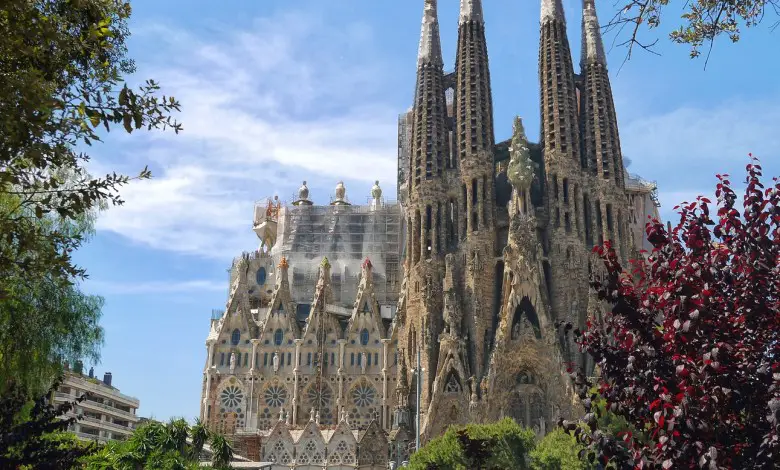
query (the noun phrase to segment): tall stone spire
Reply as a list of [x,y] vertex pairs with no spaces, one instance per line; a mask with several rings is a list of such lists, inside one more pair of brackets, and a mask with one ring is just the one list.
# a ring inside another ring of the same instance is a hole
[[[432,347],[424,347],[425,334],[437,337],[439,326],[437,319],[443,309],[443,294],[436,287],[444,264],[445,209],[448,205],[447,188],[445,181],[445,166],[449,160],[447,104],[445,94],[445,84],[437,15],[436,0],[425,0],[417,67],[417,78],[412,116],[412,125],[408,179],[408,200],[404,208],[407,229],[405,262],[407,314],[399,332],[399,344],[419,345],[422,363],[429,370],[436,370],[437,350]],[[425,378],[421,403],[426,410],[433,384],[433,374],[428,374]],[[406,349],[407,362],[412,364],[413,349]]]
[[595,62],[606,66],[606,61],[599,23],[596,13],[595,4],[595,0],[583,0],[582,35],[581,62],[581,67],[584,71],[586,63],[591,62]]
[[475,21],[480,23],[484,23],[482,4],[481,0],[461,0],[459,23],[462,24],[469,21]]
[[425,0],[418,56],[418,66],[425,63],[443,64],[441,51],[440,36],[437,14],[437,0]]
[[542,111],[541,115],[542,133],[540,142],[544,144],[545,164],[552,163],[552,159],[567,165],[571,160],[580,165],[579,130],[577,115],[576,92],[574,82],[574,71],[566,29],[565,16],[561,0],[541,0],[541,23],[539,69]]
[[421,184],[441,177],[445,158],[446,144],[446,104],[443,69],[436,0],[425,0],[418,57],[411,150],[410,197],[413,199]]
[[582,104],[583,145],[584,153],[583,163],[588,167],[591,173],[619,187],[624,187],[624,172],[616,116],[604,49],[594,0],[583,0],[581,72],[584,77]]
[[543,24],[547,20],[556,20],[561,21],[565,26],[565,17],[563,8],[562,4],[562,0],[542,0],[541,5],[541,16],[540,20]]
[[470,335],[468,348],[474,352],[468,367],[479,381],[487,365],[487,352],[485,345],[491,343],[495,274],[493,264],[488,262],[495,254],[495,203],[493,106],[484,18],[481,0],[461,0],[455,76],[454,111],[455,122],[454,135],[455,153],[459,166],[461,187],[458,194],[460,205],[464,210],[460,217],[460,245],[471,268],[464,273],[463,311]]

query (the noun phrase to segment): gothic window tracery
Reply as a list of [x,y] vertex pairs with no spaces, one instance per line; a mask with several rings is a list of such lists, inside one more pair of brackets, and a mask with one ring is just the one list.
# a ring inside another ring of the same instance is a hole
[[355,446],[348,443],[343,439],[338,442],[329,455],[329,463],[333,465],[353,465],[356,461],[355,450]]
[[324,382],[317,383],[315,382],[308,387],[305,393],[305,403],[304,410],[309,410],[313,408],[319,412],[320,416],[320,424],[325,425],[330,425],[335,424],[334,414],[333,413],[334,395],[332,390],[328,384]]
[[292,453],[285,444],[281,438],[273,444],[270,448],[271,450],[266,457],[269,461],[286,466],[292,464]]
[[244,406],[246,397],[242,388],[235,382],[231,381],[227,386],[223,387],[219,394],[220,413],[219,414],[219,427],[226,432],[234,427],[243,427],[245,422]]
[[349,412],[349,417],[350,423],[354,428],[362,429],[366,428],[375,417],[379,409],[377,402],[378,394],[375,388],[371,384],[366,381],[361,381],[352,388],[350,395],[352,406]]

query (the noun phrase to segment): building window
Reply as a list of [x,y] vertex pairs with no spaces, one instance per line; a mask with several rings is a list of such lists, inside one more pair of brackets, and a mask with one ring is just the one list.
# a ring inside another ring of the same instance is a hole
[[287,363],[291,365],[292,365],[291,354],[292,353],[287,353]]
[[241,355],[242,354],[238,353],[236,355],[236,367],[241,367]]
[[331,364],[335,366],[336,365],[335,360],[335,353],[331,353]]
[[283,353],[281,353],[280,355],[279,353],[280,359],[280,367],[283,367],[285,363],[285,357]]
[[352,366],[356,365],[355,364],[355,354],[353,353],[351,353],[351,361],[350,361]]
[[234,345],[238,345],[240,341],[240,330],[238,329],[234,329],[232,333],[231,339],[231,343]]
[[248,354],[249,353],[244,353],[244,365],[245,367],[249,365]]
[[374,362],[377,366],[379,364],[378,357],[378,353],[374,353]]
[[266,271],[264,267],[260,267],[257,272],[256,274],[256,278],[257,284],[261,285],[261,286],[265,284],[266,280]]
[[264,367],[267,367],[268,363],[268,352],[264,353],[264,357],[263,364]]
[[370,367],[371,365],[371,356],[369,353],[367,356],[367,367]]
[[360,341],[363,346],[367,345],[369,341],[369,332],[366,328],[361,331],[360,337]]
[[312,354],[309,352],[307,355],[307,365],[309,365],[310,367],[312,360]]
[[282,329],[277,329],[274,334],[274,344],[278,346],[282,344],[283,340],[284,334]]
[[362,360],[362,354],[359,354],[357,357],[357,365],[360,366],[361,366]]
[[223,352],[224,353],[220,353],[220,366],[224,366],[224,363],[225,353]]

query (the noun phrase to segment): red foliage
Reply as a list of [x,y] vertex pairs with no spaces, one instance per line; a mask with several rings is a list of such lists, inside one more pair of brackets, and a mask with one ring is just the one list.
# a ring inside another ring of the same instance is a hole
[[[679,206],[680,221],[670,234],[661,222],[652,219],[645,228],[653,250],[632,263],[632,276],[624,271],[609,244],[596,248],[606,265],[606,276],[591,282],[600,297],[614,306],[603,319],[591,319],[585,331],[574,331],[581,350],[593,356],[600,370],[598,389],[609,409],[646,434],[642,441],[628,434],[621,442],[597,429],[591,385],[580,371],[574,381],[588,413],[585,418],[591,429],[577,427],[576,434],[602,462],[610,460],[622,468],[690,468],[735,469],[780,468],[780,180],[773,178],[774,185],[766,190],[760,182],[761,168],[755,160],[747,166],[747,184],[740,212],[728,175],[718,175],[716,221],[710,219],[710,201],[702,197]],[[575,425],[564,423],[572,431]]]

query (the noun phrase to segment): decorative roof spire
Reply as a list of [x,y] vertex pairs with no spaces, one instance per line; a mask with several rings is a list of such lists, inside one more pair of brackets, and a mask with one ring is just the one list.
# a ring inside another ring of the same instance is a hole
[[562,0],[542,0],[541,5],[541,16],[540,21],[543,22],[557,20],[565,24],[565,17]]
[[286,270],[289,266],[288,262],[285,256],[282,256],[279,263],[277,267],[281,269]]
[[460,5],[460,12],[459,23],[461,24],[469,21],[473,21],[481,23],[484,23],[482,0],[461,0]]
[[595,8],[595,0],[583,0],[582,35],[582,39],[581,64],[594,63],[602,65],[606,65],[606,61],[600,27]]
[[424,11],[421,29],[421,35],[418,54],[418,66],[426,63],[443,64],[440,39],[439,27],[437,15],[437,0],[425,0]]

